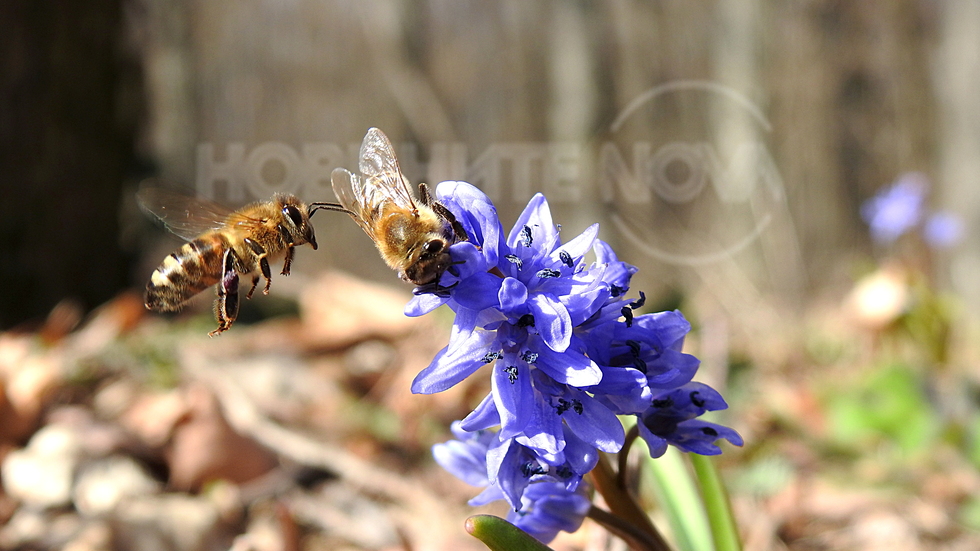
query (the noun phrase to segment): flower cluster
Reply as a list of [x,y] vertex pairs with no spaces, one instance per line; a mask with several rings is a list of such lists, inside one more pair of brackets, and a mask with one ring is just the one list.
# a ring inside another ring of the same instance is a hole
[[[435,447],[434,452],[439,463],[466,482],[488,488],[470,503],[477,504],[504,498],[515,511],[513,522],[544,542],[561,530],[575,530],[589,508],[582,477],[596,466],[599,451],[614,453],[621,449],[626,435],[618,415],[635,415],[641,435],[656,458],[671,444],[683,450],[707,455],[721,453],[715,442],[721,438],[741,446],[741,437],[732,429],[696,419],[705,412],[728,407],[720,395],[706,385],[691,382],[700,361],[680,350],[690,326],[679,311],[637,315],[646,297],[627,298],[634,267],[619,260],[611,248],[597,237],[597,224],[563,244],[543,194],[534,196],[506,237],[491,201],[475,187],[464,182],[444,182],[437,187],[437,198],[456,216],[471,238],[450,248],[455,264],[434,284],[418,288],[405,313],[416,317],[446,304],[456,313],[450,342],[413,381],[413,393],[435,393],[453,386],[484,366],[491,370],[491,393],[453,429],[458,439]],[[590,264],[583,258],[591,251],[596,259]]]
[[925,201],[929,186],[925,175],[915,172],[902,174],[893,184],[864,203],[861,210],[862,217],[868,223],[873,239],[879,243],[888,244],[893,242],[903,235],[921,224],[923,238],[930,246],[938,248],[948,247],[956,244],[962,236],[962,221],[954,214],[944,211],[926,213]]

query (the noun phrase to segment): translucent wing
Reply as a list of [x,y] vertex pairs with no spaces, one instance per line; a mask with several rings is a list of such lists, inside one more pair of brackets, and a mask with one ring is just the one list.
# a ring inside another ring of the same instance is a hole
[[171,232],[186,240],[191,240],[203,233],[222,227],[233,213],[232,209],[211,201],[164,188],[154,187],[142,187],[137,194],[138,203],[142,209],[160,219]]
[[376,205],[386,200],[391,202],[400,207],[416,211],[413,193],[409,187],[408,181],[402,174],[392,146],[386,135],[380,130],[376,128],[370,128],[364,138],[360,150],[359,170],[365,176],[365,184],[362,188],[362,196],[372,204]]
[[373,229],[375,218],[380,211],[367,201],[364,192],[363,181],[361,177],[341,168],[335,168],[331,174],[331,183],[337,198],[341,205],[350,212],[355,220],[366,233],[373,239],[375,237]]

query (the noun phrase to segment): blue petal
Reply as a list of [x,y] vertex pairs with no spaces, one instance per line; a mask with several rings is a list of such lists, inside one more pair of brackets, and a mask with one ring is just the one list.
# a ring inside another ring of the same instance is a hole
[[571,408],[562,415],[563,420],[576,435],[600,450],[610,453],[618,452],[624,443],[625,435],[619,419],[606,407],[583,392],[573,389],[569,389],[569,396],[573,399],[578,400],[582,406],[580,414]]
[[691,328],[690,323],[686,320],[681,312],[675,310],[643,315],[634,318],[633,326],[644,330],[653,332],[664,346],[679,350],[685,336],[689,333]]
[[602,378],[602,372],[598,366],[581,352],[569,348],[564,352],[555,352],[546,346],[535,347],[535,351],[538,355],[535,365],[557,382],[576,387],[585,387],[598,384]]
[[562,451],[565,445],[561,420],[556,414],[554,410],[539,393],[535,393],[534,407],[530,419],[523,430],[523,434],[517,438],[522,445],[546,454],[556,454]]
[[498,293],[498,299],[501,311],[508,316],[517,317],[527,312],[525,305],[528,298],[528,291],[526,286],[520,281],[512,277],[506,277],[503,280]]
[[591,471],[597,464],[599,457],[598,450],[593,446],[580,438],[566,425],[562,427],[566,445],[564,451],[566,459],[573,472],[579,475],[584,475]]
[[430,365],[421,371],[414,379],[411,389],[413,393],[424,394],[431,394],[445,390],[455,385],[486,364],[484,359],[495,339],[496,335],[493,331],[476,330],[467,335],[451,349],[448,346],[439,352]]
[[543,194],[537,193],[531,199],[517,220],[509,235],[506,243],[510,249],[516,251],[523,247],[521,232],[525,226],[531,228],[533,240],[531,247],[537,251],[544,243],[552,243],[557,235],[557,230],[553,223],[548,202]]
[[432,453],[436,463],[461,480],[473,486],[483,487],[489,484],[486,465],[486,449],[481,450],[477,447],[458,440],[451,440],[441,444],[435,444],[432,448]]
[[493,266],[497,264],[499,247],[503,232],[495,207],[486,195],[476,187],[466,182],[441,182],[436,189],[436,194],[439,199],[457,218],[469,235],[471,241],[480,246],[488,265]]
[[473,275],[460,282],[451,292],[452,298],[466,309],[481,310],[497,306],[497,297],[502,281],[499,277],[484,272]]
[[522,496],[530,481],[524,473],[524,467],[526,463],[536,463],[530,453],[522,446],[518,444],[511,438],[499,441],[490,447],[487,455],[488,475],[491,483],[499,487],[508,503],[516,510],[520,508]]
[[653,388],[661,389],[678,387],[691,381],[700,365],[700,360],[694,356],[668,349],[655,360],[647,364],[648,369],[647,374],[648,384]]
[[482,492],[467,502],[469,506],[478,507],[501,499],[505,499],[505,496],[499,487],[495,485],[490,485]]
[[576,262],[587,252],[592,248],[598,234],[599,228],[599,224],[593,224],[584,231],[573,239],[557,248],[550,254],[549,259],[555,264],[561,264],[560,255],[564,251]]
[[409,317],[417,317],[429,313],[449,301],[449,296],[441,297],[431,293],[424,293],[415,296],[407,303],[404,309],[404,314]]
[[496,409],[492,393],[489,393],[475,409],[460,422],[460,427],[464,430],[468,431],[485,430],[500,424],[500,417]]
[[532,414],[534,396],[529,369],[526,363],[522,361],[515,361],[509,364],[507,356],[493,365],[491,380],[495,404],[501,420],[500,438],[505,440],[521,433]]
[[652,458],[659,458],[666,452],[667,446],[667,440],[652,433],[643,423],[638,421],[637,425],[638,429],[639,435],[647,444]]
[[573,328],[570,316],[566,308],[554,296],[535,294],[528,299],[528,306],[535,319],[535,328],[547,346],[557,352],[562,352],[568,348]]

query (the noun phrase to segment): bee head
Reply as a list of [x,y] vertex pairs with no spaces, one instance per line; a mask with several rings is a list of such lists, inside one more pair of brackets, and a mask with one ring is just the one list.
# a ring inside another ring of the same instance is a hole
[[448,251],[450,242],[443,236],[438,234],[430,234],[424,242],[412,252],[412,259],[406,267],[402,278],[417,285],[424,285],[436,282],[441,274],[453,263]]
[[292,196],[285,196],[280,199],[280,206],[284,221],[283,225],[290,235],[294,244],[309,243],[314,250],[318,249],[313,226],[310,222],[310,213],[306,207],[296,198]]

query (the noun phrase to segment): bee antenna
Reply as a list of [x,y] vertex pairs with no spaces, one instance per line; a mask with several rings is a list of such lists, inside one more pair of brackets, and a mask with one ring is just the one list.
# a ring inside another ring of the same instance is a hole
[[318,210],[327,210],[347,213],[349,214],[351,213],[340,204],[319,202],[309,203],[308,216],[311,217]]

